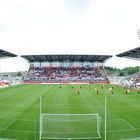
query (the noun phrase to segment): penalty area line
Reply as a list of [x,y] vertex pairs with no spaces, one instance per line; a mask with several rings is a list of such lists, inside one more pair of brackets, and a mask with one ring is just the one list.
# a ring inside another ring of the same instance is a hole
[[4,129],[7,129],[11,126],[9,125],[13,125],[11,124],[15,122],[15,119],[11,121]]
[[134,126],[124,119],[121,119],[127,124],[134,130],[136,129]]

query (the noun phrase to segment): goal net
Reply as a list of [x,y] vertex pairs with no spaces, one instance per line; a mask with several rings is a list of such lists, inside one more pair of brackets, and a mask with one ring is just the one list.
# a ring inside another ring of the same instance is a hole
[[63,140],[64,139],[68,140],[77,139],[94,139],[101,138],[100,131],[100,125],[101,119],[99,115],[100,114],[41,114],[40,117],[40,140],[55,139],[59,139]]

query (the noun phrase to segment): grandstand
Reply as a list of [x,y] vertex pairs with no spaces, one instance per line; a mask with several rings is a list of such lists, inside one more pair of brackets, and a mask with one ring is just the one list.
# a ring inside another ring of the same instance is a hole
[[140,47],[138,47],[133,49],[132,49],[125,52],[121,53],[115,56],[122,57],[131,59],[135,59],[140,61]]
[[[4,50],[0,49],[0,59],[14,57],[18,56],[14,54]],[[4,77],[0,75],[0,87],[6,86],[11,84],[11,82],[7,79]]]
[[[138,47],[133,49],[132,49],[125,52],[121,53],[115,56],[122,57],[132,59],[134,59],[140,61],[140,47]],[[124,80],[126,81],[123,81],[124,84],[129,86],[138,87],[139,89],[140,85],[140,69],[139,67],[139,72],[131,76],[130,76],[126,79]]]
[[1,60],[3,58],[13,57],[15,57],[18,56],[14,54],[4,50],[0,49],[0,56]]
[[103,64],[106,60],[112,57],[113,56],[107,55],[22,55],[21,57],[25,58],[30,63],[30,67],[28,71],[28,72],[24,78],[24,83],[71,83],[109,83],[109,80],[107,75],[104,69]]

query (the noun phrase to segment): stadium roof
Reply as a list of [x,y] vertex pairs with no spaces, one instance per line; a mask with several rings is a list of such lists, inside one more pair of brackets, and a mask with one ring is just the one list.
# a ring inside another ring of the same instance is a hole
[[135,59],[140,60],[140,47],[133,49],[119,54],[115,56],[121,57],[129,58],[133,59],[131,58]]
[[1,49],[0,50],[0,58],[12,57],[16,57],[17,55],[14,54]]
[[97,61],[95,62],[103,62],[108,59],[112,57],[111,55],[24,55],[20,56],[26,59],[30,62],[40,62],[49,61],[47,62],[59,61],[63,62],[64,61],[68,61],[72,62],[77,61],[82,62],[86,61],[93,62]]

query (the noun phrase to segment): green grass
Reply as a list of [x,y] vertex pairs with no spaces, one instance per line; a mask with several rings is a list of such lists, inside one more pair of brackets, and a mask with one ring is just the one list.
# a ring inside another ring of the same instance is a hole
[[[108,90],[111,85],[105,85],[103,89],[101,89],[101,85],[90,85],[90,90],[87,85],[83,85],[81,90],[78,85],[74,85],[72,90],[71,85],[62,85],[61,89],[59,85],[19,85],[16,86],[0,89],[0,138],[6,138],[20,140],[39,140],[39,100],[40,96],[43,96],[43,113],[54,114],[86,114],[99,113],[101,120],[101,136],[100,140],[104,140],[104,100],[107,95],[107,140],[118,140],[122,139],[135,138],[140,139],[140,95],[134,90],[126,95],[126,90],[119,86],[114,86],[114,94],[108,93]],[[88,137],[96,137],[97,135],[95,126],[96,122],[93,116],[93,121],[90,116],[76,118],[68,116],[69,117],[59,116],[61,117],[56,116],[54,117],[50,117],[48,121],[44,121],[45,127],[44,125],[45,132],[42,136],[49,137],[56,137],[60,138],[69,137],[73,138],[75,137],[79,138]],[[78,89],[80,90],[80,96],[75,92],[73,92]],[[95,88],[99,89],[99,95],[96,94]]]

